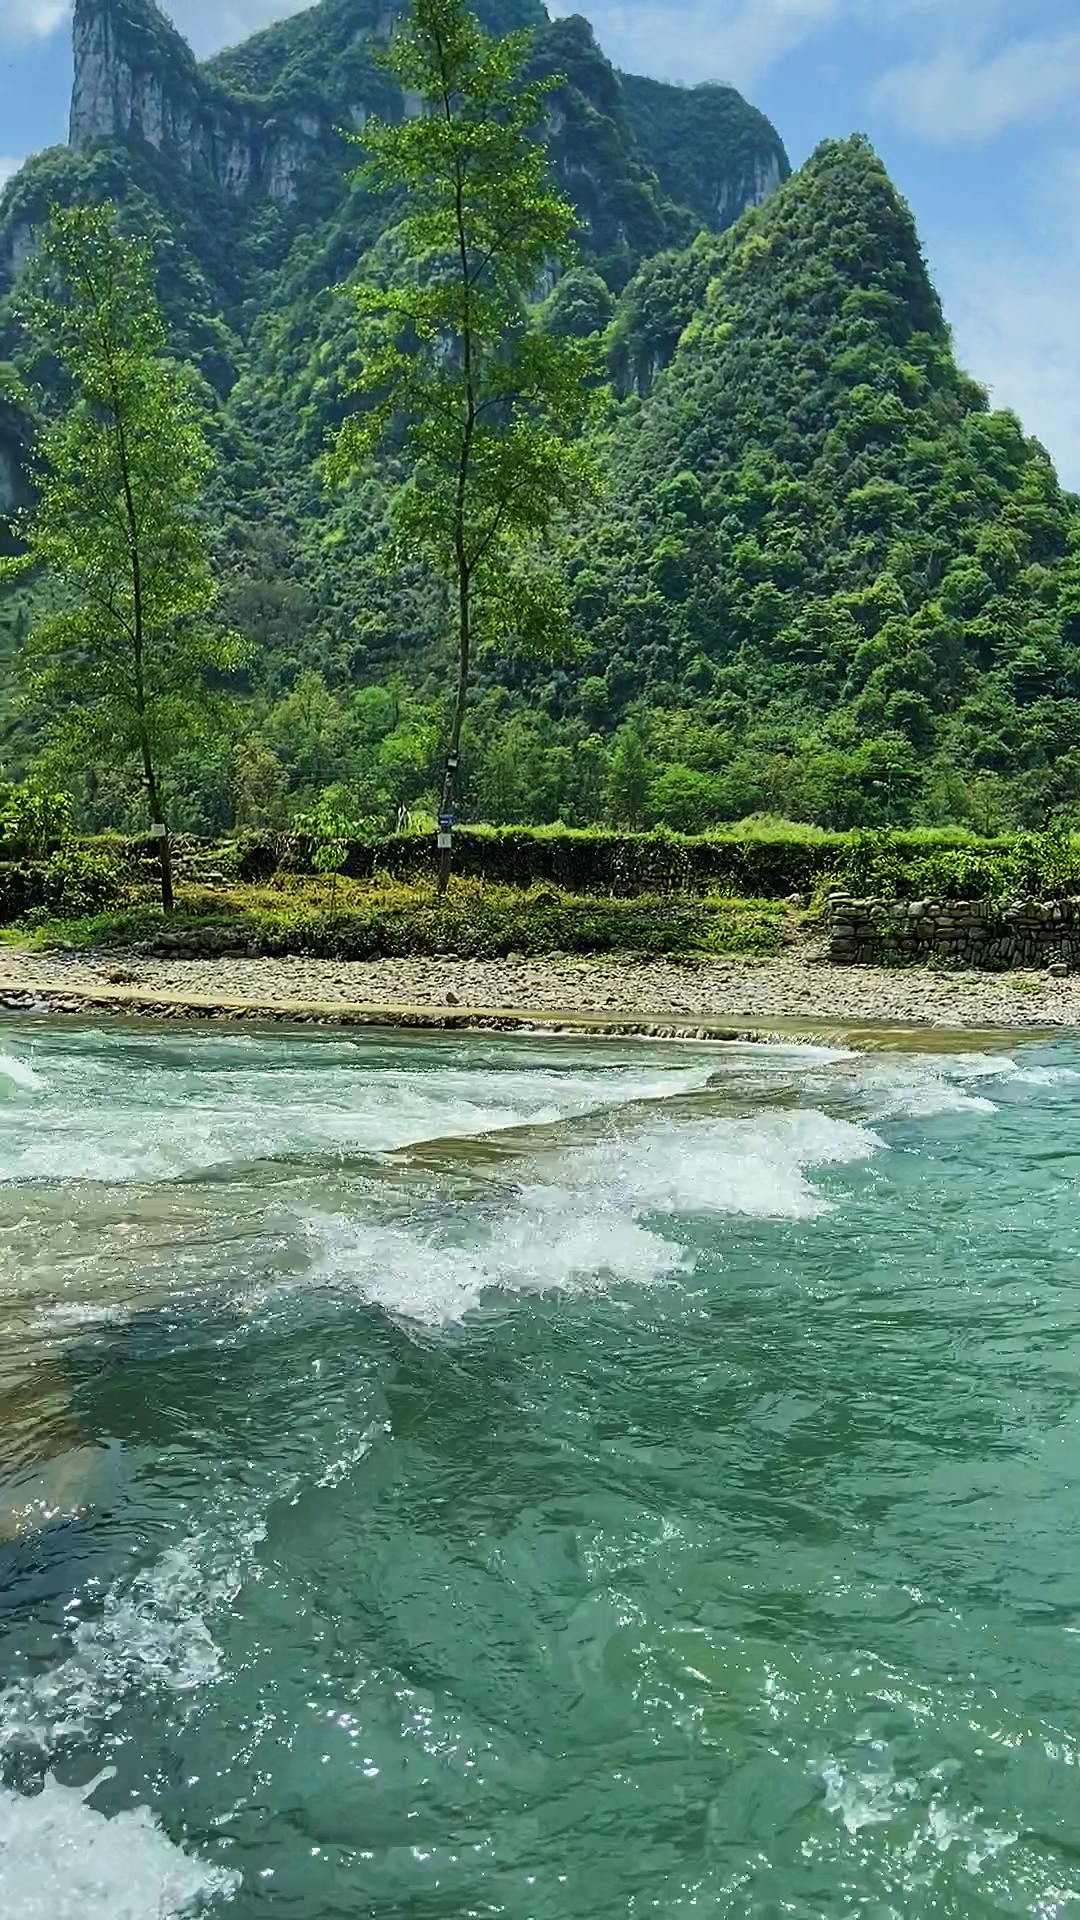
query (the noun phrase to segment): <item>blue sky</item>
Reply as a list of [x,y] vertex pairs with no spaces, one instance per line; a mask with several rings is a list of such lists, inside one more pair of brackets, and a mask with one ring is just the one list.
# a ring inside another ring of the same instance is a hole
[[[1052,449],[1067,482],[1080,489],[1080,11],[1075,0],[595,0],[581,7],[558,0],[553,11],[587,11],[607,52],[623,67],[673,80],[732,80],[775,120],[797,165],[823,137],[866,130],[913,206],[963,362]],[[63,138],[69,85],[68,0],[0,0],[0,176],[28,151]],[[166,9],[202,56],[297,8],[289,0],[167,0]]]

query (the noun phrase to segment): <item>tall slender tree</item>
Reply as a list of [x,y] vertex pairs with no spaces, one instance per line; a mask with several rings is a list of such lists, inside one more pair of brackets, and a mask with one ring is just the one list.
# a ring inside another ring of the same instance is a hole
[[402,214],[393,241],[400,267],[387,284],[354,287],[360,338],[359,368],[352,386],[361,403],[338,433],[329,468],[339,481],[389,447],[405,476],[392,492],[391,517],[395,547],[403,559],[420,556],[447,587],[456,659],[456,681],[441,794],[439,884],[445,889],[451,869],[450,823],[457,795],[462,732],[478,647],[503,645],[553,652],[569,635],[565,591],[542,549],[555,517],[596,487],[597,471],[581,437],[598,389],[595,356],[588,344],[544,333],[529,310],[552,268],[574,258],[577,217],[552,177],[541,135],[554,79],[526,82],[529,33],[491,39],[462,0],[415,0],[388,47],[387,64],[414,106],[400,124],[369,122],[358,140],[369,156],[355,177],[396,198]]
[[54,208],[22,290],[21,309],[32,352],[51,374],[40,398],[46,418],[37,449],[36,499],[16,523],[22,551],[0,565],[0,577],[32,572],[45,576],[47,606],[31,629],[21,662],[31,696],[42,703],[56,757],[78,765],[96,760],[137,767],[159,853],[163,910],[174,910],[173,877],[163,775],[177,752],[190,747],[221,715],[220,676],[238,665],[241,649],[211,618],[217,595],[200,503],[212,463],[192,374],[171,358],[146,246],[121,234],[113,206]]

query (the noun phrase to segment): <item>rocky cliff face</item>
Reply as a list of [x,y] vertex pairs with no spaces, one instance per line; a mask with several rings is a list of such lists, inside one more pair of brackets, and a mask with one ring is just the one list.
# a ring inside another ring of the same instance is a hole
[[80,152],[103,140],[142,142],[176,160],[188,173],[209,176],[226,195],[241,196],[256,192],[287,206],[295,197],[299,178],[309,164],[338,143],[332,119],[314,104],[281,113],[231,95],[199,69],[185,42],[151,0],[76,0],[74,19],[74,78],[69,135],[71,147]]
[[642,156],[673,200],[691,209],[704,225],[719,233],[734,223],[748,207],[762,204],[789,178],[791,169],[782,141],[768,119],[732,88],[711,83],[688,89],[638,76],[621,75],[621,82]]
[[[155,0],[75,0],[71,148],[83,153],[104,140],[146,144],[235,199],[256,195],[286,207],[295,200],[305,170],[332,155],[340,159],[340,125],[362,126],[369,113],[393,110],[394,98],[373,54],[391,28],[399,0],[323,0],[201,67]],[[769,122],[730,88],[681,89],[615,74],[584,20],[576,16],[549,24],[538,0],[480,0],[480,10],[492,31],[535,23],[540,29],[537,62],[569,76],[557,134],[571,122],[572,143],[562,142],[556,158],[568,186],[577,175],[587,224],[605,227],[605,199],[639,199],[650,171],[658,179],[664,197],[709,226],[723,228],[778,187],[790,172],[782,144]],[[638,256],[679,236],[654,217]],[[614,146],[623,149],[620,179],[606,179]]]
[[[9,297],[51,205],[106,198],[137,207],[139,225],[154,235],[159,288],[175,348],[198,367],[223,401],[257,362],[259,392],[276,396],[273,425],[260,420],[266,445],[281,445],[302,431],[304,455],[316,452],[342,398],[311,348],[325,326],[326,365],[343,365],[349,349],[328,291],[347,279],[384,234],[386,206],[348,182],[350,155],[339,129],[410,110],[377,56],[405,0],[322,0],[200,64],[157,0],[74,0],[74,74],[69,145],[34,156],[9,184],[0,202],[0,361],[17,351],[19,329]],[[648,391],[692,311],[659,339],[644,267],[657,259],[660,275],[703,226],[721,230],[788,177],[788,161],[774,128],[730,88],[675,88],[618,74],[580,14],[549,19],[540,0],[473,0],[489,31],[535,26],[533,69],[563,77],[549,109],[548,140],[553,165],[581,218],[581,253],[616,298],[632,283],[626,346],[615,373],[622,386]],[[0,459],[0,494],[9,497],[16,482],[10,461]]]
[[25,434],[24,425],[15,409],[8,402],[0,401],[0,517],[15,512],[27,503],[29,496],[25,470]]

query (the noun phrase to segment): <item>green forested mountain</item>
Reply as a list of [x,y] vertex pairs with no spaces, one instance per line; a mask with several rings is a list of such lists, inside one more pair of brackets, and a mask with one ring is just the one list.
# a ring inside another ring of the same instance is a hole
[[[1049,458],[958,369],[910,215],[865,141],[826,145],[793,179],[775,130],[730,88],[680,89],[616,74],[581,17],[548,22],[537,0],[484,0],[488,26],[537,25],[536,66],[565,75],[547,130],[554,163],[583,220],[581,264],[537,294],[545,326],[603,336],[614,396],[600,446],[610,478],[604,501],[562,532],[580,647],[554,670],[522,660],[484,669],[465,763],[471,812],[490,819],[644,820],[691,828],[769,810],[837,825],[925,819],[1038,823],[1080,797],[1080,506],[1059,488]],[[9,293],[48,201],[111,195],[152,239],[175,343],[205,374],[221,462],[215,510],[228,613],[256,644],[240,728],[213,763],[189,768],[183,805],[191,826],[274,821],[333,786],[356,814],[390,820],[399,806],[429,803],[448,680],[437,596],[423,577],[388,578],[378,565],[384,494],[379,478],[329,495],[319,467],[327,433],[343,416],[351,308],[333,290],[353,274],[379,274],[393,253],[393,210],[347,182],[343,127],[404,110],[374,56],[394,14],[381,0],[326,0],[200,67],[151,0],[76,0],[72,143],[30,161],[0,203],[0,361],[17,350]],[[0,399],[0,506],[16,498],[23,420]],[[92,821],[123,812],[125,796],[88,780],[83,799]],[[8,720],[0,754],[15,770],[32,745],[26,722]],[[0,644],[9,650],[26,608],[11,599],[0,611]]]
[[919,812],[975,818],[1012,805],[1034,820],[1080,794],[1080,520],[1047,455],[958,368],[910,217],[869,146],[859,139],[823,148],[776,197],[723,238],[702,236],[686,254],[647,266],[624,298],[614,328],[616,359],[625,370],[673,360],[644,398],[630,398],[613,433],[613,487],[600,516],[571,539],[578,615],[590,649],[580,678],[548,695],[605,728],[643,707],[653,754],[675,764],[667,782],[672,811],[706,808],[732,818],[759,809],[780,809],[840,826]]

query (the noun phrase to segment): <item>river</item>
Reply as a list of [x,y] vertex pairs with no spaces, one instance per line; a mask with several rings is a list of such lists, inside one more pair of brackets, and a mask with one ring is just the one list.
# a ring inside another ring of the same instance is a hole
[[1074,1039],[950,1053],[337,1035],[27,1021],[0,1026],[0,1912],[4,1920],[625,1920],[915,1920],[1006,1914],[1065,1920],[1080,1904],[1080,1050]]

